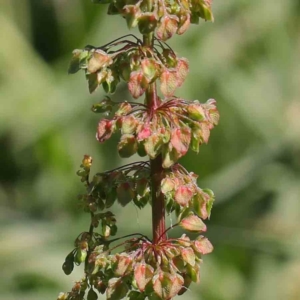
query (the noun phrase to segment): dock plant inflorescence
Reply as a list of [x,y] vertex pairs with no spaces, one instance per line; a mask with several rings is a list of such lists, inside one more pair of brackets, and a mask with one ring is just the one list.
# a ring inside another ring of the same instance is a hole
[[[110,171],[100,172],[91,176],[92,157],[85,155],[78,173],[87,190],[80,198],[81,208],[90,215],[90,228],[76,237],[74,249],[67,255],[62,270],[68,275],[73,271],[74,265],[84,264],[84,277],[75,283],[70,292],[59,294],[58,300],[96,300],[104,293],[109,300],[127,299],[132,300],[168,300],[185,293],[192,282],[199,282],[202,257],[213,250],[211,243],[201,234],[206,231],[204,220],[209,218],[214,200],[214,195],[211,190],[200,188],[197,184],[197,175],[186,170],[178,161],[190,149],[198,153],[200,144],[208,142],[211,129],[218,123],[219,117],[215,100],[209,99],[205,104],[174,96],[176,89],[182,85],[188,73],[189,66],[186,58],[179,57],[165,41],[169,39],[176,33],[182,35],[192,22],[198,24],[200,19],[212,22],[211,0],[92,0],[96,4],[108,4],[108,15],[120,14],[126,21],[128,28],[137,27],[142,35],[141,39],[131,34],[126,35],[100,47],[87,46],[83,49],[74,50],[69,69],[71,75],[83,69],[91,94],[101,85],[107,95],[102,101],[92,106],[92,111],[104,115],[97,127],[96,138],[102,144],[118,131],[121,135],[116,149],[121,157],[127,158],[135,154],[149,159],[128,164]],[[116,217],[109,209],[116,203],[125,206],[133,202],[140,210],[149,203],[152,207],[152,239],[140,233],[114,238],[117,232]],[[133,101],[113,101],[111,97],[121,80],[126,82]],[[168,238],[168,231],[176,226],[180,226],[186,231],[200,234],[194,240],[185,234],[177,238]],[[166,229],[165,215],[175,213],[177,220],[175,224]],[[143,100],[138,102],[133,99]]]

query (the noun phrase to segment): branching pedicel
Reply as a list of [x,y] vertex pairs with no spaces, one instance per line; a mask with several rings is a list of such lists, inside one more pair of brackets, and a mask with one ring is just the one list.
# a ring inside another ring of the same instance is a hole
[[[127,82],[130,94],[136,99],[143,96],[143,103],[125,101],[116,103],[108,96],[99,103],[92,106],[92,111],[110,117],[99,122],[96,138],[101,143],[108,139],[117,131],[121,131],[121,138],[117,146],[120,157],[129,157],[136,153],[140,156],[148,156],[150,160],[132,163],[113,170],[96,174],[90,180],[91,157],[85,156],[78,174],[86,187],[86,193],[80,198],[84,211],[90,213],[91,221],[89,230],[80,234],[75,241],[75,249],[69,253],[63,265],[63,270],[67,275],[71,273],[75,264],[84,263],[85,275],[81,281],[77,281],[69,293],[61,293],[58,299],[98,299],[99,294],[106,294],[106,298],[112,300],[124,299],[141,300],[171,299],[184,293],[192,282],[199,282],[200,265],[203,255],[211,252],[213,248],[209,241],[201,235],[193,241],[185,234],[178,238],[168,238],[165,226],[165,214],[175,212],[179,222],[171,227],[179,225],[189,232],[205,232],[207,227],[202,220],[209,218],[214,198],[213,191],[206,189],[202,189],[197,186],[197,175],[190,173],[176,161],[190,149],[197,152],[200,144],[208,142],[210,131],[218,122],[219,116],[214,100],[210,99],[204,104],[175,97],[174,92],[183,82],[188,72],[188,63],[186,59],[177,57],[175,53],[164,41],[172,37],[174,33],[181,34],[185,32],[191,23],[198,23],[199,19],[212,20],[211,0],[93,0],[94,3],[109,3],[108,14],[121,14],[126,20],[129,28],[137,26],[143,36],[142,40],[129,34],[101,47],[88,46],[82,50],[74,50],[69,73],[75,73],[81,69],[85,72],[90,92],[94,92],[100,84],[107,93],[113,93],[121,80]],[[153,234],[152,240],[139,233],[112,239],[117,233],[116,219],[113,213],[108,210],[116,201],[123,206],[131,202],[141,209],[150,202],[152,206]],[[158,96],[156,84],[157,79],[162,97]],[[100,232],[96,231],[100,226]]]

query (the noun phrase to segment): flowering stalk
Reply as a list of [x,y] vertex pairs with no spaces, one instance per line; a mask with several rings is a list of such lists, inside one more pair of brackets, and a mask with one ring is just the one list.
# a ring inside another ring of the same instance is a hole
[[[175,52],[164,42],[175,34],[183,34],[191,23],[198,23],[200,18],[213,21],[211,10],[211,0],[177,0],[171,2],[167,0],[91,0],[98,4],[109,3],[108,14],[119,14],[125,18],[129,28],[137,26],[143,36],[142,40],[131,34],[122,37],[100,47],[87,46],[81,50],[74,50],[69,73],[74,73],[84,69],[90,92],[94,92],[101,84],[107,94],[113,94],[120,80],[127,82],[129,91],[134,99],[144,97],[143,103],[132,101],[115,102],[108,95],[99,103],[92,105],[92,111],[110,117],[101,119],[98,125],[96,138],[102,144],[118,130],[122,133],[117,148],[120,156],[125,158],[136,154],[149,157],[149,161],[142,161],[128,164],[110,171],[96,173],[91,179],[90,173],[92,157],[85,155],[78,173],[86,187],[86,193],[79,197],[84,211],[89,212],[91,220],[89,230],[79,234],[75,241],[75,247],[67,256],[63,265],[64,272],[68,275],[73,271],[74,265],[84,263],[85,277],[80,281],[76,282],[71,291],[58,296],[58,300],[98,299],[99,294],[106,294],[106,298],[110,300],[126,299],[133,300],[167,300],[184,293],[192,282],[199,282],[201,257],[214,249],[208,239],[201,235],[192,241],[185,233],[179,238],[168,238],[167,232],[176,226],[180,226],[187,231],[200,233],[206,231],[206,226],[202,220],[209,218],[214,200],[213,191],[197,187],[197,175],[186,170],[178,161],[190,149],[198,153],[200,144],[208,142],[210,131],[218,123],[219,115],[213,98],[202,104],[197,100],[191,101],[174,96],[175,89],[182,85],[188,72],[188,63],[186,59],[178,57]],[[117,201],[122,207],[131,202],[141,209],[150,202],[152,206],[152,221],[153,235],[152,240],[140,233],[112,239],[117,233],[116,216],[108,210]],[[177,215],[177,223],[170,228],[165,228],[165,215],[173,212]],[[157,81],[159,81],[160,96],[157,89]]]

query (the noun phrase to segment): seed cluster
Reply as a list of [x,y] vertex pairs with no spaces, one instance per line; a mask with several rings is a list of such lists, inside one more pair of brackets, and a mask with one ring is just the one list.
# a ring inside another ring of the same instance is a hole
[[89,89],[91,93],[97,89],[99,85],[102,85],[106,93],[114,93],[119,82],[123,80],[128,83],[128,87],[129,91],[134,98],[137,98],[144,94],[147,87],[157,79],[160,81],[160,89],[164,96],[168,97],[173,95],[176,88],[181,86],[187,76],[188,70],[188,61],[184,58],[178,58],[172,49],[164,43],[157,41],[153,49],[142,45],[140,40],[136,38],[134,42],[123,39],[98,48],[92,46],[88,46],[82,50],[78,49],[73,51],[73,57],[69,69],[70,74],[76,73],[81,69],[85,71],[86,77],[88,81]]
[[145,0],[113,0],[93,0],[94,3],[104,4],[108,3],[108,14],[114,15],[119,14],[125,18],[129,29],[138,26],[139,30],[141,34],[147,34],[155,31],[157,37],[162,40],[166,40],[172,37],[175,33],[182,34],[188,29],[191,23],[198,24],[200,18],[201,18],[207,21],[213,21],[213,17],[211,9],[211,4],[212,0],[166,0],[162,1],[156,0],[151,1],[151,6],[149,6],[149,2]]
[[[208,142],[210,131],[218,122],[219,118],[219,114],[216,108],[215,100],[211,99],[204,104],[199,103],[197,100],[192,102],[182,99],[174,97],[170,99],[162,101],[160,105],[152,111],[143,105],[139,104],[131,104],[127,102],[122,103],[112,119],[103,119],[99,122],[97,134],[96,136],[99,142],[103,142],[110,138],[113,133],[120,129],[122,135],[118,146],[118,150],[121,157],[129,157],[136,153],[142,156],[148,155],[152,160],[161,153],[163,160],[163,168],[170,168],[178,159],[186,154],[189,148],[196,152],[199,152],[199,145]],[[93,107],[93,111],[110,112],[114,104],[108,97],[100,103]]]
[[[200,282],[200,265],[202,260],[202,256],[211,252],[213,248],[210,242],[205,237],[201,236],[192,241],[188,236],[184,235],[177,239],[169,239],[158,243],[154,245],[149,241],[144,238],[134,238],[116,247],[123,245],[126,249],[120,254],[110,254],[110,249],[102,245],[96,246],[89,256],[88,263],[86,270],[89,285],[86,284],[86,278],[80,282],[76,282],[71,292],[59,294],[58,300],[68,300],[83,299],[87,291],[87,299],[97,299],[99,294],[106,293],[107,299],[121,299],[125,298],[131,300],[160,299],[165,299],[169,300],[177,295],[181,295],[186,292],[191,282]],[[72,257],[72,253],[68,254]]]

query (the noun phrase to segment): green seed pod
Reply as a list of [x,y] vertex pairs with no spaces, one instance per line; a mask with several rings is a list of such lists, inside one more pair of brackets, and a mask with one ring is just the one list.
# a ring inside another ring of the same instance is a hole
[[87,256],[87,251],[85,250],[77,249],[77,251],[75,259],[75,263],[79,264],[78,265],[85,261],[85,260]]

